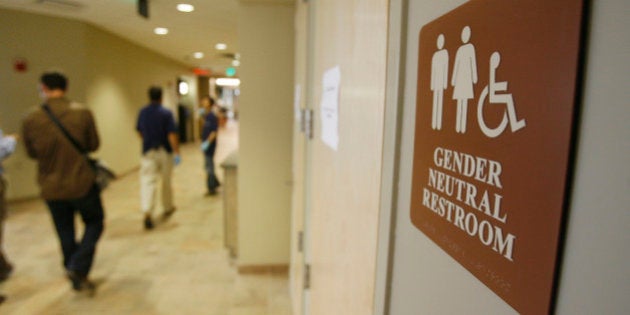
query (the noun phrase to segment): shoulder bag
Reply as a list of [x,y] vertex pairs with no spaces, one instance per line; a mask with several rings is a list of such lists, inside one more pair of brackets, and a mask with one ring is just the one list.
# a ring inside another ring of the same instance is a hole
[[65,136],[81,154],[86,160],[95,173],[96,177],[95,182],[101,191],[105,189],[109,184],[113,180],[117,177],[112,170],[108,168],[102,160],[98,159],[91,158],[88,153],[69,133],[53,113],[50,109],[46,103],[42,107],[44,110]]

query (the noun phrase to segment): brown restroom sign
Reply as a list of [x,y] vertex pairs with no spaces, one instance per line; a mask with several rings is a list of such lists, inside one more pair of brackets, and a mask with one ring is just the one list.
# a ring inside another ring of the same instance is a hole
[[420,31],[415,140],[410,217],[415,226],[517,311],[522,314],[543,314],[552,312],[562,223],[567,201],[567,188],[573,138],[573,118],[576,110],[583,2],[570,0],[538,1],[472,0],[424,26]]

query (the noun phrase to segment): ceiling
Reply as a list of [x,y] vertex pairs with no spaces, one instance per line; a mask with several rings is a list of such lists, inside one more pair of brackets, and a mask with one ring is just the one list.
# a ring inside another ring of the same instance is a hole
[[[12,9],[42,14],[69,18],[84,21],[151,50],[192,67],[209,69],[215,73],[222,72],[231,65],[234,57],[238,52],[238,6],[248,4],[291,4],[296,0],[148,0],[149,18],[144,18],[137,13],[137,0],[0,0],[0,8]],[[175,10],[178,3],[186,3],[194,6],[194,12],[184,13]],[[153,32],[156,27],[168,27],[169,33],[165,35],[157,35]],[[217,43],[227,43],[227,49],[222,51],[214,49]],[[202,52],[205,56],[199,60],[192,56],[196,52]]]

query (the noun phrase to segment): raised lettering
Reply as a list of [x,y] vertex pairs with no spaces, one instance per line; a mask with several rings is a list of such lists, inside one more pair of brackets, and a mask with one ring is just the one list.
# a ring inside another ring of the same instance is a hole
[[487,160],[483,158],[477,157],[476,161],[475,178],[477,180],[485,183],[486,177],[485,169],[487,165]]
[[506,238],[503,237],[502,229],[495,225],[495,239],[493,249],[497,252],[503,255],[507,260],[513,261],[513,250],[514,240],[517,238],[513,235],[508,233]]
[[442,160],[443,162],[442,153],[443,149],[441,147],[437,147],[434,152],[434,162],[436,166],[441,167],[442,167]]
[[470,212],[466,214],[465,222],[466,224],[466,231],[470,236],[474,236],[477,232],[478,228],[478,222],[477,217],[472,213]]
[[493,185],[499,188],[503,188],[500,180],[500,176],[502,172],[502,165],[499,163],[495,161],[490,160],[489,162],[488,177],[488,184]]

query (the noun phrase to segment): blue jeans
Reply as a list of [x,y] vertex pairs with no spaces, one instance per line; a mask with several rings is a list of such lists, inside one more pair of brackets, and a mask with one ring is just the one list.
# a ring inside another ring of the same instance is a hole
[[[45,200],[48,206],[60,241],[63,254],[63,264],[66,269],[74,272],[81,276],[87,276],[91,268],[96,249],[96,245],[104,229],[104,213],[99,191],[96,185],[85,196],[77,199],[69,200]],[[76,239],[74,216],[77,211],[80,215],[85,226],[85,231],[79,243]]]
[[215,190],[216,190],[216,188],[220,186],[220,184],[216,176],[213,158],[213,156],[205,155],[204,154],[205,160],[205,168],[207,176],[206,182],[208,191],[211,192]]

